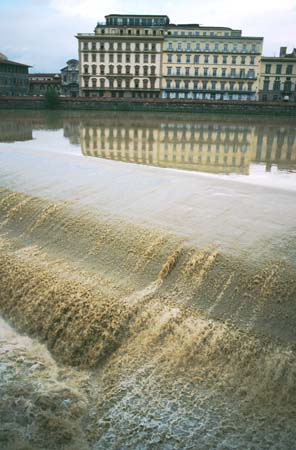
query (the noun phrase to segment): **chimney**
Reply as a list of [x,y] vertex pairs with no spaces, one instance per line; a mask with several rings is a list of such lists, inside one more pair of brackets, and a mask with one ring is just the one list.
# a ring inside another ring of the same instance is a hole
[[280,47],[280,55],[278,56],[282,57],[285,57],[286,55],[287,47]]

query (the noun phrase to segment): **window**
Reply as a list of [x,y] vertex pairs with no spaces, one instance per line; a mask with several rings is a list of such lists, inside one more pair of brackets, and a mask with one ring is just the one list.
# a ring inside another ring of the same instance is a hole
[[172,63],[172,54],[168,54],[168,58],[167,61],[168,63]]
[[112,74],[114,73],[114,66],[113,65],[109,65],[109,73]]
[[143,80],[143,87],[144,89],[148,89],[148,80]]
[[236,64],[237,62],[237,56],[232,56],[232,64]]
[[140,44],[138,43],[136,43],[135,47],[136,51],[139,51],[140,49]]
[[243,89],[243,82],[239,82],[239,90],[242,91]]
[[[96,72],[96,65],[92,65],[92,74],[94,74],[95,76]],[[102,67],[104,67],[103,65]]]
[[194,64],[198,64],[199,62],[199,55],[194,55]]
[[252,89],[253,83],[251,82],[246,83],[248,84],[248,91],[252,91]]
[[180,81],[178,80],[177,79],[175,83],[176,85],[176,89],[179,89],[180,87]]
[[168,45],[168,51],[172,51],[173,50],[173,46],[171,42],[169,42]]
[[130,56],[128,53],[126,56],[126,63],[130,63]]
[[105,54],[101,53],[100,56],[100,62],[104,62],[105,60]]
[[122,49],[122,43],[118,43],[117,45],[117,49],[121,51]]
[[197,76],[198,76],[199,72],[199,68],[197,67],[195,67],[194,75]]
[[138,75],[139,75],[140,69],[140,67],[139,66],[135,66],[135,74]]
[[126,86],[126,88],[130,88],[130,81],[128,78],[125,82]]
[[209,49],[209,43],[206,43],[205,47],[205,51],[207,51],[208,53]]
[[136,89],[139,88],[139,80],[136,79],[134,82],[135,87]]
[[167,80],[166,83],[166,88],[169,89],[171,88],[171,80]]
[[211,84],[211,88],[212,90],[216,90],[216,81],[212,81]]
[[226,76],[226,68],[222,68],[221,71],[221,76],[224,77]]
[[176,67],[176,75],[179,76],[181,75],[181,67]]
[[109,54],[109,62],[112,62],[113,64],[114,60],[114,55],[113,54]]
[[212,70],[213,74],[213,76],[216,77],[217,75],[217,68],[213,68],[213,72]]
[[156,71],[156,67],[155,66],[151,66],[151,75],[155,75]]
[[228,44],[224,44],[224,50],[223,48],[224,52],[226,52],[228,51]]
[[208,76],[208,68],[204,68],[204,76]]
[[104,43],[100,43],[100,50],[103,50],[104,52]]
[[193,85],[194,89],[198,89],[198,82],[196,79],[193,83]]
[[246,57],[245,56],[241,56],[241,64],[245,64],[246,62]]
[[129,51],[130,51],[131,47],[130,43],[126,43],[126,50]]
[[178,42],[178,45],[177,50],[180,51],[182,50],[182,43],[180,42]]
[[186,67],[185,70],[185,76],[190,76],[190,67]]
[[143,68],[143,72],[146,77],[148,74],[148,66],[144,66]]
[[293,69],[293,65],[287,65],[286,69],[286,73],[287,75],[290,74],[288,75],[292,74]]
[[144,51],[148,51],[149,49],[149,45],[150,44],[146,43],[144,45]]
[[268,91],[269,89],[269,80],[264,80],[263,85],[263,89],[264,91]]
[[204,57],[204,63],[207,64],[209,63],[209,57],[210,56],[206,55]]
[[240,69],[240,78],[245,78],[245,69]]
[[255,78],[255,70],[253,69],[249,69],[248,74],[248,78]]
[[270,74],[271,72],[271,64],[266,64],[265,67],[265,72],[266,74]]
[[130,74],[130,66],[126,66],[125,70],[126,72],[126,74]]
[[230,76],[233,78],[236,77],[236,69],[235,68],[231,68]]
[[122,81],[123,80],[119,79],[117,81],[117,86],[118,88],[122,88]]
[[222,61],[223,64],[227,64],[227,56],[223,56]]
[[172,67],[167,67],[167,75],[170,76],[172,75]]
[[97,81],[94,77],[92,80],[92,87],[94,87],[94,89],[97,85]]
[[182,61],[182,55],[178,54],[177,57],[177,63],[181,63]]
[[88,74],[88,66],[86,65],[84,65],[84,73]]
[[281,74],[282,70],[282,64],[277,64],[276,67],[276,74]]
[[148,54],[144,54],[144,63],[148,63],[149,61],[149,55]]
[[100,81],[100,85],[102,89],[103,88],[105,87],[105,79],[101,79]]
[[117,62],[121,63],[122,61],[122,55],[121,54],[117,54]]
[[120,74],[122,73],[122,66],[118,65],[120,66],[117,66],[117,73]]
[[92,49],[92,50],[96,50],[96,43],[94,42],[93,41],[91,45]]
[[189,64],[190,64],[191,56],[192,55],[186,55],[186,63]]
[[253,65],[255,64],[255,58],[256,57],[252,56],[250,58],[250,64]]
[[276,77],[273,85],[273,90],[280,90],[280,77]]
[[141,55],[137,54],[135,56],[135,62],[138,63],[140,62],[140,56]]
[[83,50],[88,50],[88,43],[84,42],[83,45]]
[[110,42],[109,45],[109,50],[113,50],[112,51],[114,50],[114,46],[113,42]]
[[96,54],[92,54],[92,62],[96,62]]
[[84,54],[84,61],[87,62],[88,62],[88,54]]
[[187,43],[186,49],[187,51],[191,51],[191,43]]
[[213,59],[213,63],[216,64],[218,64],[218,56],[216,55],[214,55]]
[[155,63],[156,61],[156,55],[151,55],[151,63]]
[[[103,75],[104,75],[105,71],[105,68],[102,64],[100,67],[100,74]],[[96,68],[96,66],[93,66],[93,70],[97,69]],[[95,73],[94,71],[93,73]]]

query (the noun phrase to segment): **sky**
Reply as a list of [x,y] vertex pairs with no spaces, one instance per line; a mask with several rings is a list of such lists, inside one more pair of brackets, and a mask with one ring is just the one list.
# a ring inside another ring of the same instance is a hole
[[169,16],[172,23],[197,23],[201,25],[224,26],[242,30],[244,36],[264,36],[264,44],[263,55],[268,56],[277,56],[280,46],[287,46],[290,52],[296,45],[296,0],[181,0],[152,0],[142,3],[138,0],[110,0],[103,2],[99,0],[0,0],[0,53],[4,53],[10,60],[24,63],[32,66],[31,72],[58,72],[64,67],[67,60],[78,57],[76,33],[92,33],[97,22],[103,22],[106,14],[116,13],[121,14],[129,13],[140,14],[165,14]]

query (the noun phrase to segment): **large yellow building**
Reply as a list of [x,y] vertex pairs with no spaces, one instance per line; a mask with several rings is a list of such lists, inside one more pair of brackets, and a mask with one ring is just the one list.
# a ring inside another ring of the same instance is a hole
[[196,24],[188,25],[171,25],[168,16],[134,15],[107,15],[105,24],[97,24],[94,33],[79,33],[77,37],[79,44],[80,76],[81,96],[123,97],[147,97],[238,100],[257,100],[259,89],[258,78],[259,78],[263,39],[262,37],[243,37],[241,31],[229,28],[200,26]]
[[289,54],[287,54],[287,47],[281,47],[279,57],[262,57],[261,64],[260,89],[260,100],[265,101],[296,101],[296,48]]

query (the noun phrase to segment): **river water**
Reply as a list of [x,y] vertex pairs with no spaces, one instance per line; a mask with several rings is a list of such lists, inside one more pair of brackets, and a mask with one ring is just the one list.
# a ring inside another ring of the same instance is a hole
[[100,112],[7,112],[0,112],[0,310],[2,318],[0,324],[0,448],[7,449],[165,449],[224,449],[294,449],[296,438],[296,208],[296,124],[293,118]]

